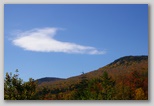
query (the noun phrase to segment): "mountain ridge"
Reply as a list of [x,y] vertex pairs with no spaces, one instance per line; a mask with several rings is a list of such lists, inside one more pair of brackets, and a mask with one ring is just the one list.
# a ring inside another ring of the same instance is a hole
[[111,65],[116,63],[121,64],[125,63],[125,61],[129,62],[133,61],[134,62],[141,62],[139,61],[148,59],[148,56],[147,55],[135,56],[129,55],[131,56],[124,56],[119,58],[115,60],[109,64],[107,65]]
[[61,80],[66,80],[64,78],[52,77],[42,77],[44,78],[40,78],[35,81],[39,82],[37,83],[40,84],[44,82],[51,82]]
[[[85,73],[84,74],[89,78],[93,78],[98,77],[104,72],[102,71],[107,71],[109,72],[113,70],[115,70],[113,69],[117,67],[133,65],[134,62],[139,63],[142,61],[147,60],[148,60],[148,56],[147,55],[135,56],[129,55],[131,56],[125,56],[121,57],[106,65],[95,70]],[[65,79],[64,78],[52,77],[47,77],[41,78],[38,80],[42,83],[38,83],[41,84],[45,82],[50,83],[56,83],[62,81],[62,82],[67,80],[71,80],[74,81],[78,78],[81,78],[81,75],[75,75],[77,76],[72,76]],[[48,79],[46,80],[48,81],[43,80],[45,81],[41,80],[46,78],[50,78]],[[56,79],[53,79],[54,78]]]
[[[102,90],[104,90],[103,81],[107,80],[103,80],[104,74],[105,73],[107,73],[108,79],[114,82],[113,87],[109,89],[111,90],[113,89],[117,92],[112,94],[113,98],[111,99],[116,100],[132,100],[139,99],[147,100],[148,98],[148,56],[124,56],[114,61],[109,64],[95,70],[85,73],[81,73],[81,75],[73,76],[68,78],[64,80],[51,81],[47,82],[43,82],[37,86],[37,94],[41,99],[48,100],[73,100],[71,99],[76,98],[76,93],[79,93],[83,91],[87,92],[88,91],[87,95],[91,94],[90,98],[88,95],[88,100],[92,98],[98,100],[96,99],[101,99],[102,100],[104,96],[103,96],[102,92],[106,92]],[[80,97],[79,94],[77,97]],[[79,99],[83,99],[85,98],[81,98]],[[83,95],[83,93],[80,94]],[[110,83],[105,83],[108,84]]]

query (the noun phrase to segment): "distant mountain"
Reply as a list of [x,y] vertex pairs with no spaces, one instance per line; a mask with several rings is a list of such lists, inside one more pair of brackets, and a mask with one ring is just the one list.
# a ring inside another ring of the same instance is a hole
[[146,55],[142,56],[125,56],[120,58],[109,64],[110,65],[117,64],[121,65],[122,64],[127,64],[133,62],[139,62],[144,60],[148,60],[148,56],[144,56]]
[[[148,56],[143,55],[141,56],[125,56],[115,60],[107,65],[96,70],[90,72],[86,74],[88,78],[89,77],[92,78],[96,78],[102,75],[103,72],[106,71],[113,76],[113,77],[117,75],[118,76],[122,73],[124,72],[128,74],[129,73],[135,70],[139,71],[142,70],[140,71],[144,70],[148,71]],[[114,72],[114,76],[113,74]]]
[[[91,71],[87,73],[84,73],[88,79],[96,78],[100,77],[103,73],[105,71],[107,71],[110,75],[111,73],[113,77],[115,75],[118,75],[122,72],[120,71],[125,71],[125,73],[128,73],[134,70],[148,70],[148,56],[143,55],[141,56],[125,56],[120,58],[105,66],[95,70]],[[80,81],[82,77],[82,72],[81,75],[71,77],[64,80],[65,79],[57,78],[51,78],[53,77],[49,78],[48,77],[46,78],[40,79],[38,80],[42,83],[43,82],[48,82],[48,84],[57,87],[55,86],[64,85],[61,83],[65,83],[65,85],[70,86],[68,85],[74,84],[80,82]],[[114,75],[113,74],[114,72]]]
[[[4,81],[7,81],[4,88],[5,92],[4,98],[12,99],[17,100],[23,99],[38,100],[148,100],[148,67],[148,56],[124,56],[104,66],[92,71],[90,71],[86,73],[81,73],[81,75],[75,76],[65,79],[64,78],[48,77],[41,78],[36,80],[38,83],[31,81],[23,83],[23,84],[18,81],[18,75],[12,76],[6,75],[6,80]],[[103,61],[104,60],[100,61],[99,62],[99,63]],[[85,66],[83,67],[87,67],[89,66]]]
[[[103,67],[101,67],[95,70],[76,76],[75,76],[65,79],[48,77],[44,78],[38,79],[39,85],[37,89],[38,89],[38,94],[41,99],[45,99],[50,100],[48,99],[57,100],[68,100],[79,90],[82,90],[89,89],[86,92],[89,90],[91,97],[95,96],[98,97],[102,95],[103,88],[102,84],[103,84],[100,79],[102,79],[103,72],[107,72],[110,77],[113,81],[115,81],[114,89],[116,90],[116,93],[112,99],[123,100],[129,100],[142,99],[147,100],[148,98],[148,56],[124,56],[110,63]],[[80,89],[79,84],[86,84],[82,82],[83,81],[87,81],[86,85],[84,85],[83,89]],[[98,98],[93,98],[96,99]]]
[[63,78],[59,78],[51,77],[45,77],[43,78],[37,79],[36,82],[37,80],[39,85],[40,84],[44,82],[52,82],[61,80],[65,80]]

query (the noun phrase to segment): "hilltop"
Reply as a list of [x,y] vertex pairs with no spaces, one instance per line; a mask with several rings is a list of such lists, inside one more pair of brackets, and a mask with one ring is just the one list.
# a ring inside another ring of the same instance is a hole
[[21,78],[18,78],[19,74],[14,74],[14,75],[6,73],[6,76],[4,80],[4,99],[7,100],[148,100],[148,56],[125,56],[113,61],[105,66],[89,72],[87,73],[83,73],[80,75],[68,78],[67,79],[51,77],[39,78],[41,79],[33,80],[31,77],[28,82],[23,82]]
[[[135,99],[135,95],[132,93],[134,93],[140,88],[144,93],[144,95],[146,95],[144,99],[147,99],[148,93],[148,70],[148,56],[125,56],[113,61],[113,62],[103,67],[97,69],[93,71],[76,76],[65,79],[63,79],[52,81],[42,82],[38,87],[38,91],[42,92],[40,91],[43,89],[50,91],[47,93],[49,97],[45,98],[48,99],[71,99],[71,94],[74,94],[75,91],[79,89],[78,87],[82,81],[84,77],[85,80],[86,78],[88,85],[84,87],[91,86],[88,84],[91,84],[95,80],[98,85],[96,86],[100,86],[101,82],[101,79],[104,72],[107,72],[110,77],[112,78],[116,85],[115,86],[117,90],[119,86],[119,84],[124,84],[120,86],[125,86],[122,88],[132,89],[130,98],[127,94],[129,92],[126,92],[127,98],[124,98],[126,99]],[[55,97],[56,95],[60,96],[61,95],[65,96],[63,97]],[[133,85],[132,87],[130,81],[134,81],[133,82],[132,85]],[[99,89],[103,89],[104,88],[100,87]],[[124,96],[120,97],[119,98],[125,99],[122,97]],[[117,95],[122,95],[123,94],[119,94]],[[140,83],[136,85],[136,83]],[[114,98],[118,98],[117,96]],[[137,81],[138,82],[134,82],[135,81]]]
[[45,78],[41,78],[36,80],[38,83],[39,84],[43,83],[44,82],[52,82],[62,80],[66,80],[64,78],[60,78],[52,77],[43,77]]
[[[132,64],[137,65],[133,67],[136,68],[139,63],[140,65],[143,61],[143,63],[148,63],[148,56],[142,55],[144,56],[125,56],[115,60],[107,65],[98,69],[92,71],[87,73],[83,73],[88,77],[93,76],[93,77],[97,77],[101,75],[104,69],[105,70],[109,71],[113,70],[113,68],[128,67],[132,66],[134,65]],[[64,79],[65,78],[58,78],[50,77],[46,77],[38,79],[39,83],[40,84],[44,82],[47,82],[52,83],[56,81],[60,82],[59,81],[60,79],[60,81],[64,80],[62,81],[66,80],[65,81],[72,79],[72,80],[76,78],[80,78],[81,76],[80,74],[79,76],[75,76]],[[127,71],[126,69],[125,71]],[[91,75],[92,74],[94,75]]]

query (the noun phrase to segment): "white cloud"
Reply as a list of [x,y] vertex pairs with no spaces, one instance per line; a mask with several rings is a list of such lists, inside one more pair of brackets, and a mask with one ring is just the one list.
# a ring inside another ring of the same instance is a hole
[[105,54],[105,51],[99,51],[95,48],[90,46],[84,46],[77,44],[69,42],[65,42],[59,41],[55,39],[54,38],[54,37],[59,29],[57,28],[45,28],[41,29],[33,29],[28,31],[22,32],[18,32],[17,37],[12,41],[14,45],[15,45],[24,49],[25,50],[40,52],[59,52],[68,53],[85,54]]

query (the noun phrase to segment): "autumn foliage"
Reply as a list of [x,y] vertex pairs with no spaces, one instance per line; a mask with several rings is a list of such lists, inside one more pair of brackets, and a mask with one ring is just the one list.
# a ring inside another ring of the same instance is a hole
[[12,76],[8,75],[8,72],[6,75],[4,87],[4,97],[6,100],[10,99],[21,100],[19,99],[24,99],[53,100],[148,100],[148,57],[146,56],[137,56],[139,57],[132,56],[128,56],[119,59],[108,65],[97,70],[87,73],[83,73],[79,76],[69,78],[65,80],[56,81],[52,82],[41,82],[43,83],[37,85],[33,80],[29,80],[29,82],[23,83],[21,79],[19,79],[17,75]]

